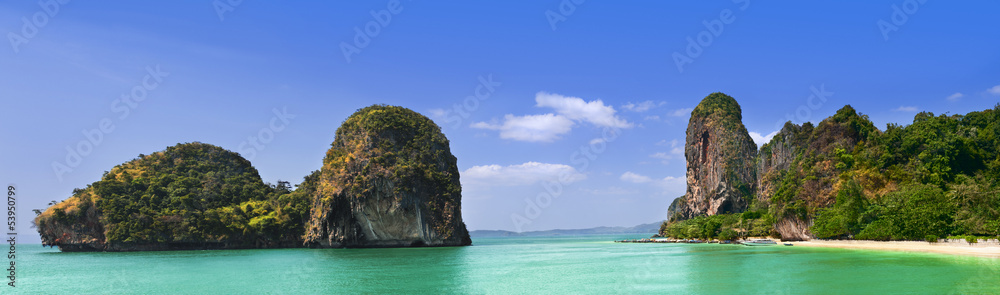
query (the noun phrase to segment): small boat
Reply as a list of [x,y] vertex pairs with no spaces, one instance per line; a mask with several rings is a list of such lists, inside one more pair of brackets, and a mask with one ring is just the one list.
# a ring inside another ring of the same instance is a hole
[[783,243],[784,246],[793,246],[793,244],[791,243]]
[[756,240],[746,241],[742,242],[743,245],[750,246],[769,246],[778,245],[775,241],[767,239],[754,239]]

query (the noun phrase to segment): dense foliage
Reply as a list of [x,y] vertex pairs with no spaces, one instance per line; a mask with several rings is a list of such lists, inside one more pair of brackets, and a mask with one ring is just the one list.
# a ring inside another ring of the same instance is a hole
[[917,240],[954,235],[999,236],[1000,229],[1000,191],[996,185],[1000,164],[1000,104],[993,109],[961,115],[940,115],[924,112],[916,115],[913,124],[903,127],[891,124],[881,136],[870,136],[849,151],[844,151],[837,155],[840,182],[849,184],[840,188],[835,205],[821,211],[811,229],[816,236],[822,238],[846,237],[858,239],[885,240]]
[[140,156],[105,173],[101,180],[75,191],[71,198],[47,210],[39,216],[39,222],[70,222],[84,219],[83,215],[94,205],[108,243],[150,244],[190,244],[219,243],[242,246],[265,246],[300,240],[304,232],[304,222],[308,215],[309,190],[314,190],[315,175],[307,177],[300,189],[292,191],[288,183],[280,181],[278,185],[269,185],[263,182],[249,162],[237,154],[212,145],[195,142],[177,145],[160,152]]
[[773,236],[773,221],[766,215],[753,211],[747,211],[743,213],[720,214],[709,216],[701,216],[681,221],[662,224],[659,235],[681,239],[701,239],[734,240],[738,238]]
[[[457,210],[461,194],[457,159],[450,153],[449,142],[436,124],[428,118],[404,107],[383,105],[374,105],[357,110],[336,130],[336,137],[327,153],[322,171],[322,191],[312,213],[317,216],[329,208],[337,197],[362,198],[387,193],[398,198],[404,196],[418,196],[426,202],[425,207],[431,211],[432,221],[438,233],[448,237],[452,234],[453,222],[461,215]],[[392,184],[392,192],[380,192],[387,182]]]
[[720,92],[710,94],[706,97],[696,106],[692,112],[692,116],[705,117],[711,115],[715,115],[727,119],[722,121],[742,122],[741,109],[737,101],[732,97]]
[[[1000,103],[992,109],[960,115],[937,115],[927,112],[917,113],[912,124],[905,126],[890,124],[881,132],[865,117],[848,105],[813,128],[811,124],[800,126],[789,124],[769,143],[761,147],[760,158],[769,159],[778,145],[795,152],[787,169],[780,169],[760,175],[761,189],[745,213],[697,218],[663,225],[662,235],[678,237],[718,237],[727,227],[750,236],[765,236],[782,220],[811,222],[810,233],[817,238],[888,240],[932,240],[952,236],[968,238],[1000,236],[1000,190],[997,180],[1000,175]],[[753,226],[754,222],[763,223],[769,230]]]

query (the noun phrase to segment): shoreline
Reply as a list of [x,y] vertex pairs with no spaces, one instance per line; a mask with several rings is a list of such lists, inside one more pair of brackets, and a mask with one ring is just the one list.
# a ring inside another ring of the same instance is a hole
[[879,241],[857,240],[817,240],[790,242],[783,242],[792,244],[796,246],[872,250],[933,253],[994,258],[1000,258],[1000,243],[994,239],[992,240],[981,240],[977,243],[971,244],[963,240],[950,240],[933,243],[922,241]]

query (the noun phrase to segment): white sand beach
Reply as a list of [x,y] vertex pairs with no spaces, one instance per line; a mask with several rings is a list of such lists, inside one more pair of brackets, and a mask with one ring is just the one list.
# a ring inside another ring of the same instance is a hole
[[941,242],[933,243],[921,241],[869,241],[847,240],[816,240],[796,242],[784,242],[791,243],[795,246],[814,247],[822,247],[855,249],[878,250],[914,252],[925,252],[975,256],[983,257],[1000,258],[1000,242],[995,239],[990,240],[981,240],[977,243],[969,243],[963,240],[942,240]]

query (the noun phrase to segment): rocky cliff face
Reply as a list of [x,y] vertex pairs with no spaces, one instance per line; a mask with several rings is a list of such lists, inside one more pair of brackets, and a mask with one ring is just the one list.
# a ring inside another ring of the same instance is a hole
[[807,142],[813,130],[813,125],[807,121],[804,125],[796,125],[788,121],[779,132],[772,138],[770,142],[764,144],[760,149],[757,161],[757,188],[756,195],[763,201],[769,201],[770,196],[774,194],[777,188],[775,183],[781,175],[780,172],[789,169],[798,154],[807,148]]
[[812,237],[808,230],[813,220],[808,216],[815,216],[816,209],[830,206],[834,201],[834,196],[840,184],[839,173],[848,167],[836,152],[839,148],[844,154],[852,150],[871,133],[878,132],[867,118],[862,117],[850,106],[845,106],[833,116],[822,121],[814,128],[808,121],[802,125],[787,123],[779,133],[768,143],[761,147],[760,155],[757,162],[758,188],[756,193],[760,201],[760,206],[768,208],[775,219],[775,229],[784,240],[807,240]]
[[95,197],[91,191],[85,191],[70,199],[52,206],[45,212],[49,215],[36,219],[36,225],[41,236],[43,245],[58,246],[63,251],[103,251],[107,247],[104,232],[104,226],[100,221],[100,215],[92,200]]
[[[808,122],[801,125],[786,123],[780,132],[758,150],[742,123],[741,108],[734,99],[721,93],[713,93],[707,97],[694,109],[687,130],[685,148],[687,164],[687,191],[685,195],[674,200],[668,209],[668,217],[671,222],[725,213],[737,213],[749,210],[769,216],[775,233],[787,240],[808,240],[811,236],[809,230],[817,209],[831,206],[839,184],[838,175],[849,163],[839,155],[851,150],[871,133],[878,132],[870,122],[849,106],[845,106],[833,116],[822,121],[815,128]],[[755,199],[754,208],[748,207]]]
[[306,243],[313,247],[393,247],[416,246],[450,246],[471,245],[471,240],[461,216],[461,189],[456,159],[450,152],[449,143],[436,124],[426,117],[403,107],[375,105],[360,110],[347,119],[337,131],[336,138],[326,156],[320,175],[320,185],[314,198],[310,222],[307,230]]
[[682,197],[677,199],[668,212],[670,220],[683,220],[698,216],[741,212],[745,210],[756,187],[756,166],[757,148],[743,124],[740,106],[732,97],[721,93],[713,93],[707,97],[693,110],[687,129],[685,147],[685,155],[687,162],[687,193]]

